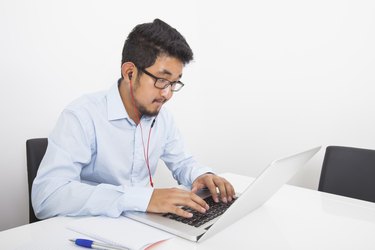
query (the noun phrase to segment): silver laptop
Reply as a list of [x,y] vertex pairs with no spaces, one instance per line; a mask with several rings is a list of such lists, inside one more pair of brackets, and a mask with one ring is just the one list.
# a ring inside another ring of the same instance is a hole
[[[204,215],[196,212],[192,218],[187,219],[171,214],[166,214],[146,213],[133,211],[125,213],[125,216],[138,221],[160,229],[192,241],[200,242],[204,240],[232,224],[246,215],[253,211],[262,205],[288,181],[296,174],[299,169],[319,151],[321,147],[317,147],[300,153],[274,161],[248,186],[242,194],[238,194],[236,199],[230,203],[225,204],[221,202],[217,204],[217,208],[214,208],[215,204],[209,204],[210,208]],[[203,190],[198,194],[207,201],[212,200],[208,190]],[[211,210],[217,210],[210,214]]]

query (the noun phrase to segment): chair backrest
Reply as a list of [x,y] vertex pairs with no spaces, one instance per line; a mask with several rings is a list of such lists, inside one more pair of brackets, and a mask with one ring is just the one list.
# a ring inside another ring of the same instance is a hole
[[48,143],[48,139],[46,138],[36,138],[34,139],[30,139],[26,141],[27,164],[28,181],[29,201],[29,221],[30,223],[38,221],[38,220],[35,215],[31,202],[31,193],[32,185],[37,173],[40,164],[43,158],[47,148]]
[[321,191],[345,196],[368,201],[375,202],[375,150],[357,148],[336,146],[329,146],[326,150],[321,173],[319,186],[318,190]]

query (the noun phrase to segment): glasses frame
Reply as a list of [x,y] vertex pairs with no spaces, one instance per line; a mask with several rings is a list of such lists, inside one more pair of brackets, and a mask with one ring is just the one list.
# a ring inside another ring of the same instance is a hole
[[[168,80],[164,78],[157,77],[151,73],[144,69],[140,68],[139,69],[140,71],[153,78],[154,78],[155,82],[154,83],[154,87],[158,89],[165,89],[171,86],[171,91],[173,92],[177,92],[183,88],[184,86],[184,82],[183,84],[180,80],[176,81],[172,81],[174,82]],[[165,87],[161,87],[157,86],[157,82],[160,80],[161,80],[168,83],[163,86]],[[173,86],[177,86],[177,89],[173,89]]]

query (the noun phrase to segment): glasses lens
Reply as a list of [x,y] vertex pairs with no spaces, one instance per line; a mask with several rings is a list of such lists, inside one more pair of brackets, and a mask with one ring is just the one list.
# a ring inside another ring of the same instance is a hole
[[181,82],[177,82],[173,84],[172,84],[171,88],[172,86],[172,91],[178,91],[184,86]]
[[165,79],[160,78],[156,80],[155,85],[156,88],[163,89],[168,88],[170,85],[172,91],[178,91],[185,85],[181,82],[176,82],[172,83],[169,81]]
[[167,86],[171,84],[170,83],[169,81],[165,79],[160,78],[158,79],[157,79],[155,83],[155,87],[162,89],[163,89],[167,87],[169,87]]

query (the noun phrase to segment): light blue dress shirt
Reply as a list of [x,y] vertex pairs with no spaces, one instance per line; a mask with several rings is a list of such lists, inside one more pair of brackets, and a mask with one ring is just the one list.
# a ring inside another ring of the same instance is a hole
[[[144,154],[140,126],[135,124],[128,115],[125,109],[119,93],[118,83],[106,91],[84,96],[70,104],[61,114],[54,129],[48,139],[48,147],[32,187],[32,204],[37,217],[42,219],[59,215],[79,216],[84,215],[100,215],[116,217],[128,210],[146,211],[153,189],[149,183],[149,176]],[[163,160],[172,173],[173,177],[180,183],[189,187],[197,177],[207,172],[212,172],[211,168],[198,164],[190,154],[186,152],[183,141],[170,113],[163,107],[157,116],[151,132],[149,151],[149,158],[151,173],[155,173],[159,159]],[[142,117],[141,122],[143,133],[143,139],[146,147],[149,130],[155,117]]]

